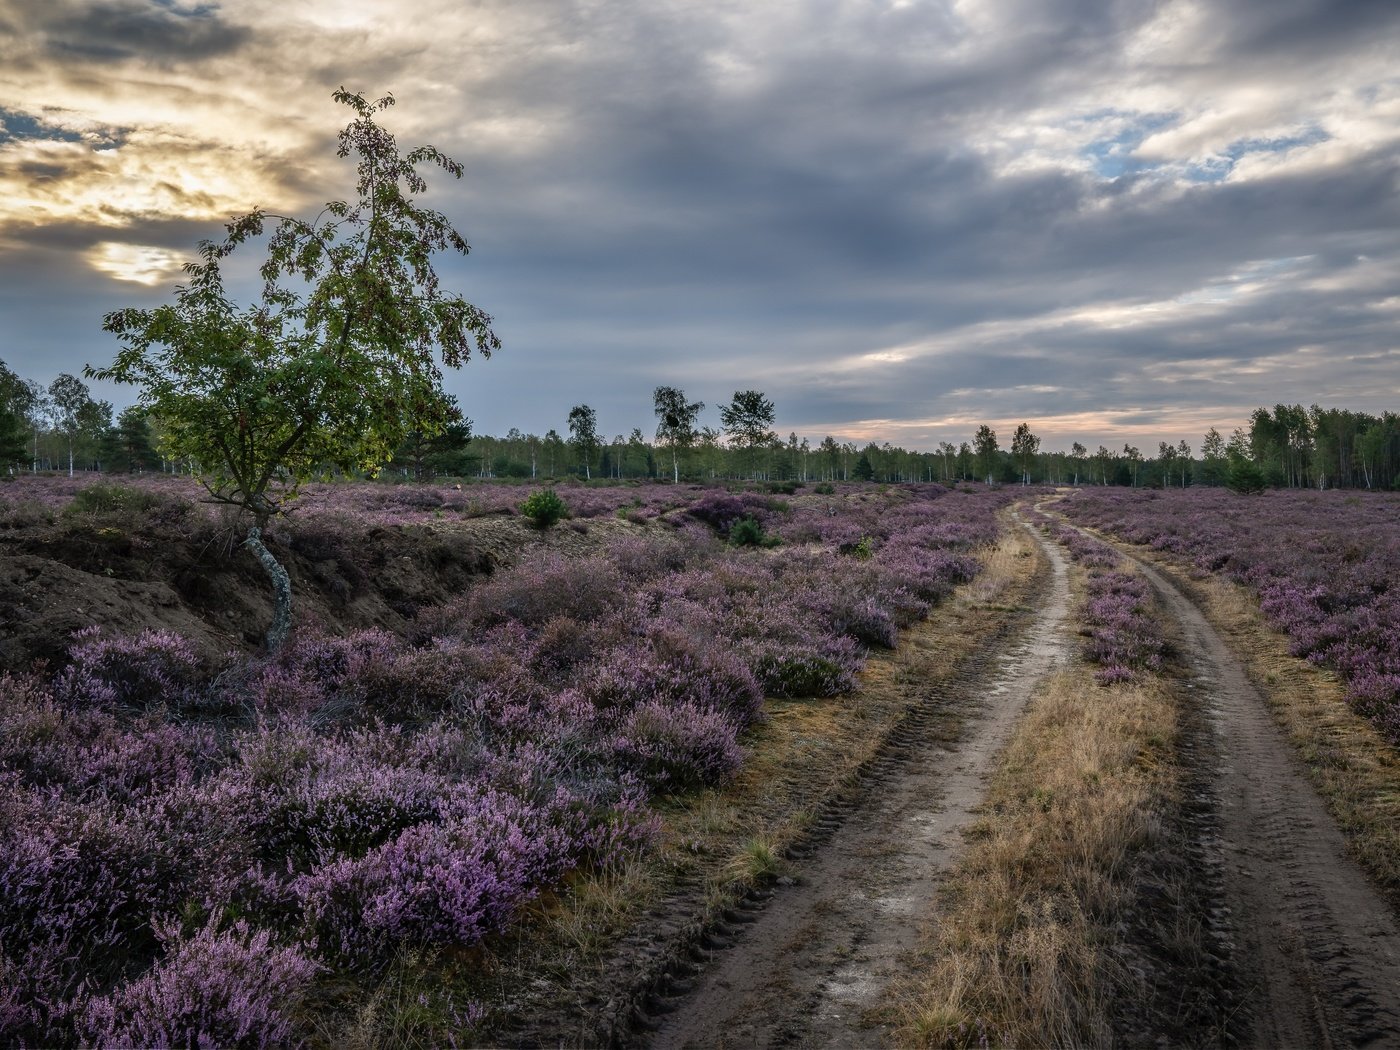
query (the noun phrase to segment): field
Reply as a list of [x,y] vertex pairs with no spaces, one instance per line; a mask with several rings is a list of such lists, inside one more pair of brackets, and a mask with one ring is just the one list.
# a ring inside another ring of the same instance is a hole
[[[200,1039],[278,1045],[315,1031],[317,1009],[413,953],[460,952],[509,929],[528,905],[581,871],[617,870],[648,849],[658,830],[655,803],[729,781],[746,763],[746,730],[764,717],[765,697],[836,697],[852,691],[868,652],[886,648],[980,566],[969,553],[993,541],[1004,496],[920,487],[794,495],[661,488],[564,491],[573,518],[555,533],[535,533],[513,516],[521,488],[434,489],[360,486],[313,489],[274,539],[291,551],[317,549],[321,591],[343,590],[347,614],[376,587],[367,549],[394,535],[457,533],[467,536],[465,587],[439,601],[396,612],[399,629],[307,627],[276,657],[217,651],[218,629],[203,622],[200,647],[171,630],[97,621],[75,632],[51,667],[13,670],[0,680],[5,814],[0,860],[0,929],[4,951],[0,1022],[8,1042],[151,1043]],[[68,570],[108,578],[158,554],[219,546],[222,523],[177,483],[80,491],[40,478],[8,487],[3,527],[11,550],[71,554]],[[465,1037],[494,1007],[448,987],[431,1009]],[[751,545],[729,543],[747,529]]]
[[1389,991],[1399,982],[1400,837],[1396,829],[1396,499],[1386,496],[867,485],[558,486],[569,516],[551,525],[522,513],[530,486],[314,485],[267,536],[293,577],[297,630],[277,654],[263,650],[271,591],[234,520],[180,478],[96,485],[38,476],[0,487],[0,1036],[13,1045],[835,1045],[879,1040],[913,1046],[1376,1043],[1400,1032]]
[[1268,622],[1288,636],[1290,653],[1337,672],[1346,683],[1348,701],[1393,744],[1400,744],[1400,497],[1344,495],[1334,492],[1272,492],[1247,501],[1223,490],[1169,490],[1145,494],[1089,490],[1079,491],[1063,505],[1074,520],[1151,550],[1182,556],[1198,569],[1247,586],[1253,591]]

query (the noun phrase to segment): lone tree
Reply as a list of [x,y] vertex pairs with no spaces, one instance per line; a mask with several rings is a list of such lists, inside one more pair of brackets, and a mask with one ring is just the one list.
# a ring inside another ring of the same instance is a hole
[[597,419],[595,410],[588,405],[578,405],[571,409],[568,416],[568,426],[571,436],[571,441],[580,457],[586,480],[591,480],[591,462],[596,455],[601,443],[597,431]]
[[414,480],[426,480],[439,473],[462,473],[466,450],[472,439],[472,421],[463,414],[455,398],[444,393],[441,413],[432,413],[430,418],[441,425],[428,429],[418,426],[411,427],[393,456],[392,465],[402,467]]
[[1088,454],[1087,448],[1081,443],[1077,441],[1072,444],[1070,457],[1074,470],[1074,479],[1073,483],[1075,487],[1079,486],[1080,473],[1086,461]]
[[658,420],[656,436],[670,447],[673,464],[673,483],[679,482],[678,451],[691,448],[698,436],[697,421],[699,414],[706,407],[704,402],[687,403],[683,390],[668,386],[657,386],[654,391],[654,410]]
[[984,424],[979,426],[974,436],[973,447],[980,473],[985,477],[988,484],[992,483],[999,450],[996,434],[988,425]]
[[775,405],[762,392],[754,390],[736,391],[730,404],[720,408],[722,428],[729,434],[732,446],[746,452],[750,475],[756,475],[755,460],[757,450],[773,443],[776,439],[776,433],[771,429],[775,418]]
[[1022,422],[1017,428],[1013,436],[1011,451],[1020,468],[1022,485],[1029,484],[1031,469],[1033,465],[1041,443],[1040,438],[1032,433],[1028,423]]
[[[103,326],[124,344],[110,368],[86,370],[89,377],[142,385],[141,403],[165,423],[168,453],[196,463],[211,501],[240,507],[252,517],[245,544],[256,555],[273,584],[276,607],[266,646],[278,650],[290,629],[291,595],[288,574],[260,539],[262,530],[316,471],[325,466],[375,472],[414,431],[437,434],[456,421],[447,410],[438,363],[459,368],[475,349],[485,357],[500,346],[487,315],[461,297],[442,292],[432,260],[437,251],[469,252],[469,245],[443,214],[418,207],[412,199],[427,188],[418,166],[433,165],[460,179],[462,166],[428,145],[401,154],[394,139],[374,118],[395,103],[391,95],[373,102],[341,88],[332,97],[356,114],[339,135],[338,156],[357,158],[357,202],[332,201],[311,221],[256,210],[229,223],[223,242],[200,242],[200,261],[186,265],[189,283],[176,289],[175,303],[151,310],[127,309],[107,314]],[[225,256],[269,228],[260,297],[250,307],[236,306],[225,293],[220,266]]]
[[29,387],[0,360],[0,467],[12,473],[15,465],[27,460],[27,425],[26,414],[32,406],[33,394]]

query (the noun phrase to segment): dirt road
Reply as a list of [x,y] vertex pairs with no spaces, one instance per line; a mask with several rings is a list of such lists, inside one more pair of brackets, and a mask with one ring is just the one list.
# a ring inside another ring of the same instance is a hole
[[1213,763],[1210,779],[1221,841],[1207,844],[1223,869],[1222,913],[1235,942],[1233,965],[1247,1017],[1241,1029],[1257,1047],[1400,1047],[1400,930],[1389,908],[1345,854],[1342,836],[1242,666],[1201,613],[1162,572],[1139,560],[1138,564],[1183,632],[1186,660],[1194,676],[1194,690],[1213,735],[1198,760]]
[[1038,681],[1071,652],[1065,629],[1069,600],[1066,565],[1057,548],[1041,543],[1052,568],[1052,580],[1028,628],[977,681],[964,684],[968,697],[982,697],[980,712],[970,718],[960,741],[951,747],[919,740],[915,722],[904,757],[891,764],[884,783],[866,793],[817,852],[801,861],[795,885],[783,888],[740,934],[735,946],[723,952],[652,1038],[653,1047],[878,1046],[883,1038],[879,1022],[868,1015],[914,941],[918,924],[934,909],[939,873],[950,868],[999,753]]
[[[950,746],[911,739],[905,756],[891,765],[884,784],[866,793],[813,854],[801,859],[794,884],[780,889],[685,992],[648,1042],[652,1047],[881,1046],[885,1035],[874,1008],[914,940],[918,925],[936,913],[940,875],[950,869],[1003,745],[1039,681],[1076,649],[1066,629],[1069,600],[1066,567],[1058,549],[1033,533],[1053,568],[1053,579],[1024,634],[967,689],[985,699],[958,742]],[[1192,806],[1211,809],[1195,849],[1211,913],[1237,987],[1227,997],[1240,1011],[1226,1027],[1225,1041],[1261,1047],[1400,1047],[1400,936],[1394,916],[1345,854],[1342,837],[1242,666],[1204,617],[1161,571],[1141,564],[1184,646],[1195,710],[1184,712],[1197,737],[1183,752],[1200,792]],[[1201,1032],[1206,1043],[1221,1035]]]

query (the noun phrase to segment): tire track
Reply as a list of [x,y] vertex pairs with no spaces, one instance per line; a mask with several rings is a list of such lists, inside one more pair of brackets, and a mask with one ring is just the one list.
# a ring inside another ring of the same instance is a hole
[[[995,763],[1030,695],[1046,673],[1067,659],[1072,647],[1064,632],[1069,606],[1068,575],[1063,555],[1029,526],[1025,526],[1051,565],[1050,587],[1020,639],[999,655],[995,664],[961,691],[967,699],[983,697],[982,710],[970,717],[961,739],[949,748],[920,738],[920,719],[910,720],[903,754],[882,765],[883,782],[822,831],[830,837],[809,856],[799,878],[731,934],[737,943],[720,952],[684,998],[664,1005],[669,1011],[650,1041],[652,1047],[845,1047],[881,1045],[883,1030],[869,1015],[915,941],[919,917],[934,910],[940,874],[950,868],[961,848],[961,830],[971,822]],[[960,698],[928,697],[925,705],[955,702]]]
[[1202,877],[1218,879],[1223,899],[1212,924],[1232,955],[1232,970],[1239,984],[1247,1046],[1400,1047],[1400,927],[1390,909],[1346,855],[1344,839],[1244,668],[1196,606],[1159,570],[1127,548],[1099,536],[1137,564],[1182,630],[1193,687],[1213,739],[1198,757],[1210,765],[1201,770],[1219,809],[1206,850],[1224,868],[1217,877],[1208,863]]

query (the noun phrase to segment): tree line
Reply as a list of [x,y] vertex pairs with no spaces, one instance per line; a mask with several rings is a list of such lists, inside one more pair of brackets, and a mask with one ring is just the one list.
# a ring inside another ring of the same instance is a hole
[[[408,428],[382,469],[391,475],[418,480],[446,477],[543,480],[584,479],[754,480],[764,482],[982,482],[1151,487],[1230,484],[1243,489],[1299,487],[1392,489],[1400,485],[1400,415],[1282,405],[1259,409],[1227,438],[1211,427],[1196,452],[1186,441],[1160,443],[1154,456],[1128,443],[1113,449],[1101,444],[1093,452],[1077,441],[1067,450],[1044,450],[1028,423],[1019,424],[1005,449],[991,426],[980,425],[970,441],[940,443],[935,450],[910,450],[884,442],[781,436],[774,430],[775,403],[759,390],[738,391],[719,411],[719,427],[699,422],[706,405],[672,386],[654,390],[655,431],[649,436],[639,427],[608,437],[600,427],[596,410],[585,404],[572,406],[560,428],[539,435],[512,428],[504,436],[478,435],[453,398],[444,394],[437,411],[441,429]],[[117,413],[75,376],[61,373],[47,385],[18,376],[0,360],[0,462],[7,471],[196,473],[201,464],[166,452],[168,426],[138,403]]]

